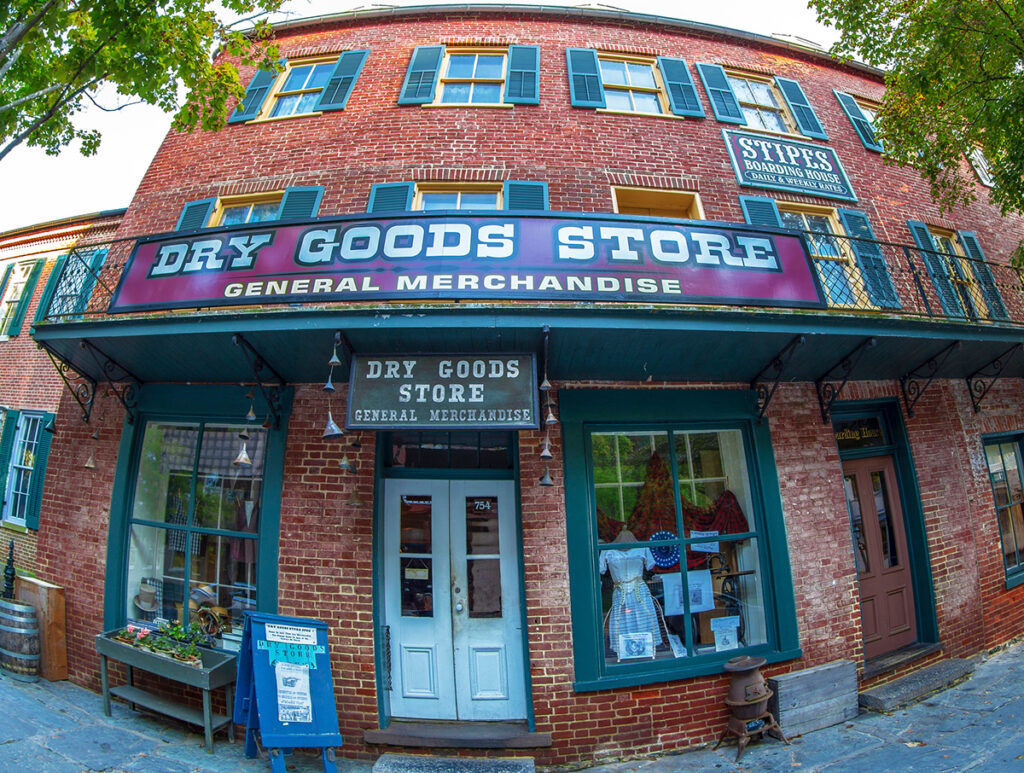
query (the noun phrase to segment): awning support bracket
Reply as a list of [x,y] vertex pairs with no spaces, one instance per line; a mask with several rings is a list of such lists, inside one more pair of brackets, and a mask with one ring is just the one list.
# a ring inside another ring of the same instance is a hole
[[828,424],[831,416],[831,407],[841,394],[852,372],[867,349],[875,346],[878,340],[874,337],[868,337],[815,381],[815,385],[820,407],[823,424]]
[[[96,390],[96,382],[87,376],[79,373],[66,361],[53,352],[49,346],[42,342],[37,342],[37,346],[44,350],[70,394],[82,410],[82,419],[85,424],[89,422]],[[72,379],[67,375],[72,371],[77,378]]]
[[1022,348],[1024,344],[1019,343],[1012,346],[1000,355],[968,376],[966,380],[975,413],[980,412],[982,401],[990,389],[1001,376],[1004,369],[1015,354]]
[[750,388],[755,391],[759,411],[757,419],[758,425],[762,424],[768,408],[785,370],[797,348],[807,340],[805,335],[797,335],[750,381]]
[[81,339],[80,344],[81,348],[87,351],[97,366],[108,386],[109,393],[119,401],[126,412],[126,418],[129,424],[134,424],[136,417],[137,391],[142,382],[132,373],[86,339]]
[[[246,360],[253,372],[256,384],[260,391],[268,408],[274,429],[280,429],[281,397],[281,390],[287,385],[285,380],[239,332],[232,335],[232,341],[235,345],[240,347]],[[268,371],[278,383],[264,386],[264,378],[261,374],[264,370]]]
[[938,353],[934,355],[925,362],[900,377],[899,381],[907,415],[911,419],[914,415],[914,405],[923,395],[934,379],[936,374],[942,367],[951,354],[960,347],[961,341],[954,341]]

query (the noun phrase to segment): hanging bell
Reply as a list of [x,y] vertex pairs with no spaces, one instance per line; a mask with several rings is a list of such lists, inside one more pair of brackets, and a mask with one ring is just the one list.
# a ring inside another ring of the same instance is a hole
[[344,471],[348,472],[352,470],[352,465],[346,453],[342,458],[339,464],[340,469]]
[[342,364],[337,354],[337,346],[335,346],[331,357],[328,362],[328,365],[332,367],[337,366]]
[[246,440],[250,439],[250,435],[247,428],[243,428],[238,434],[239,439]]
[[548,391],[552,388],[550,382],[547,377],[546,372],[542,381],[539,387],[540,391]]
[[91,451],[86,461],[83,466],[86,469],[95,469],[96,465],[93,451]]
[[355,434],[351,443],[351,448],[356,449],[361,449],[362,447],[359,436],[358,434]]
[[268,414],[265,418],[264,422],[261,426],[265,429],[270,429],[274,426]]
[[540,459],[550,459],[554,457],[551,450],[550,440],[548,436],[546,436],[540,454]]
[[333,370],[333,366],[328,377],[327,381],[321,390],[328,393],[332,393],[336,390],[332,382]]
[[246,420],[250,422],[256,420],[256,415],[254,411],[254,406],[251,401],[249,410],[246,415]]
[[557,424],[558,421],[554,414],[550,404],[548,406],[548,413],[546,418],[545,423],[549,425]]
[[540,478],[539,485],[544,486],[553,486],[554,484],[550,474],[550,468],[546,466],[543,476]]
[[91,434],[90,438],[95,441],[98,441],[99,437],[98,430],[96,430]]
[[364,502],[361,497],[355,484],[353,483],[351,494],[346,502],[347,505],[352,506],[362,506]]
[[252,461],[247,451],[246,442],[243,440],[241,449],[232,463],[235,466],[252,466]]
[[334,422],[331,411],[329,410],[328,419],[325,430],[322,436],[324,438],[331,438],[340,436],[344,434],[343,430]]

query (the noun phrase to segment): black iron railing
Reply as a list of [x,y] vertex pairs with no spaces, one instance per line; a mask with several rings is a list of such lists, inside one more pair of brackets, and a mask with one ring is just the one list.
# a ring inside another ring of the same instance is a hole
[[[968,322],[1024,325],[1024,279],[1020,270],[1013,266],[899,244],[812,232],[802,232],[828,304],[825,314],[867,313]],[[59,323],[106,316],[116,287],[136,240],[124,239],[74,248],[58,268],[58,275],[48,296],[43,298],[46,321]]]

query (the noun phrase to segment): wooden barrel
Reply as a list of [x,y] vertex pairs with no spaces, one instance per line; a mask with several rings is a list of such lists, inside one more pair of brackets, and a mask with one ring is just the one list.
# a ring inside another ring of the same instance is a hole
[[35,607],[0,598],[0,667],[13,678],[25,681],[37,681],[39,677],[40,639]]

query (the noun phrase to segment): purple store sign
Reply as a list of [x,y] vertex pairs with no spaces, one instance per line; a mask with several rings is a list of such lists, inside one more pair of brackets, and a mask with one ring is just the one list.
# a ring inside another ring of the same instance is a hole
[[850,201],[857,201],[849,180],[835,152],[828,147],[765,135],[722,130],[738,182],[742,185],[790,191]]
[[786,231],[691,221],[684,226],[670,221],[612,216],[498,214],[482,217],[426,213],[389,219],[348,216],[295,225],[263,224],[139,240],[133,251],[110,306],[110,312],[342,300],[369,302],[386,299],[519,299],[737,304],[823,308],[824,299],[801,236]]

